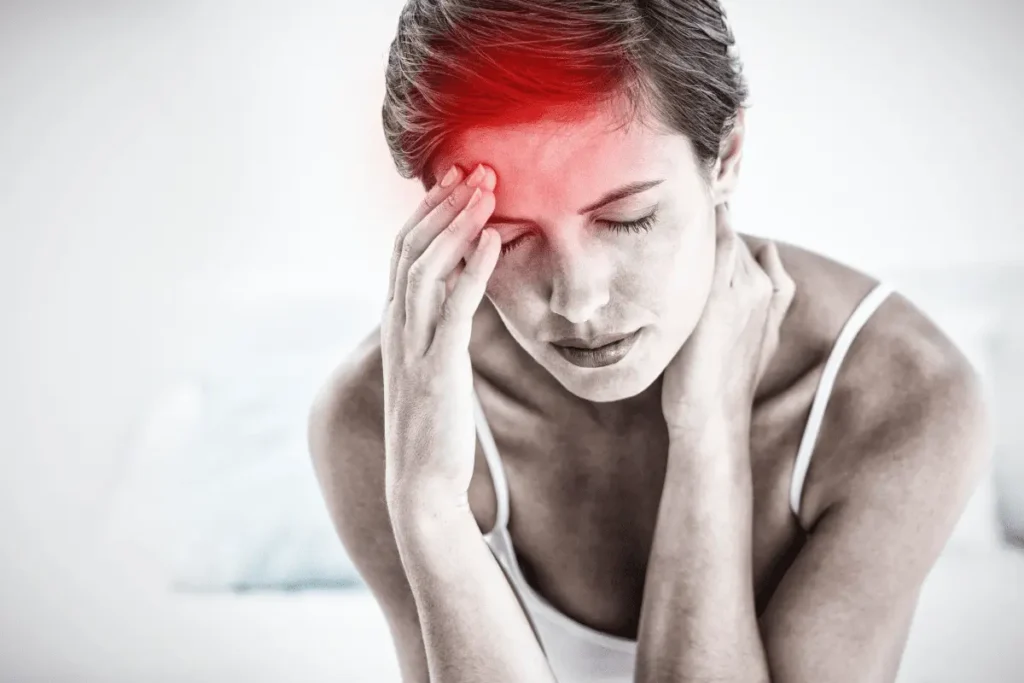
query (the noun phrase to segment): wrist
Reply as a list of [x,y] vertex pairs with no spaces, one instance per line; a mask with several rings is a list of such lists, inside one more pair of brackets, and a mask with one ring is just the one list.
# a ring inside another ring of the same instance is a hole
[[727,415],[724,411],[715,410],[703,413],[699,416],[691,415],[686,422],[685,426],[678,426],[674,429],[669,429],[669,453],[682,455],[688,453],[693,454],[698,452],[719,451],[727,441],[725,437],[731,432]]
[[668,427],[669,444],[691,444],[713,436],[728,428],[737,412],[729,410],[724,402],[718,401],[709,401],[699,406],[692,406],[677,412],[682,413],[682,417],[674,420]]
[[691,476],[695,467],[699,470],[708,469],[711,464],[717,465],[713,469],[720,470],[724,467],[729,471],[735,471],[740,463],[745,464],[749,470],[749,421],[738,415],[716,410],[703,416],[698,427],[682,432],[670,432],[668,461],[675,471],[681,468]]

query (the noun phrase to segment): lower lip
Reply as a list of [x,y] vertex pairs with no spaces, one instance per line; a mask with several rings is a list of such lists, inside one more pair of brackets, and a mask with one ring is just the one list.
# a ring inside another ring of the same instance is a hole
[[640,329],[623,339],[595,349],[582,349],[566,347],[553,344],[554,348],[569,362],[580,367],[594,368],[608,366],[616,363],[623,359],[634,345],[639,335]]

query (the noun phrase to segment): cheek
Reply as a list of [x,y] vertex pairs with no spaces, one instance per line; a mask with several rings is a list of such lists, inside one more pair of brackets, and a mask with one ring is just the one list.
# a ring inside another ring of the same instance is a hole
[[668,288],[677,301],[677,314],[685,325],[695,321],[703,310],[709,294],[714,272],[715,252],[715,242],[713,230],[696,231],[677,254],[677,263],[674,270],[676,276],[672,281],[672,286]]
[[524,319],[528,318],[527,311],[529,307],[527,292],[529,285],[524,279],[509,268],[502,268],[500,260],[487,283],[485,294],[495,308],[501,313],[502,317],[510,321],[518,321],[516,327],[520,328]]
[[523,282],[507,265],[502,263],[502,256],[498,261],[487,282],[485,293],[495,304],[499,302],[504,303],[514,300],[516,292],[522,292]]
[[648,299],[656,301],[661,315],[666,318],[690,318],[695,309],[699,314],[706,300],[713,274],[715,254],[714,234],[712,229],[702,225],[692,225],[674,233],[670,238],[651,244],[644,255],[640,275]]
[[676,277],[696,284],[706,279],[714,265],[714,238],[713,231],[709,228],[695,226],[682,234],[673,249],[669,250],[674,261],[672,269]]

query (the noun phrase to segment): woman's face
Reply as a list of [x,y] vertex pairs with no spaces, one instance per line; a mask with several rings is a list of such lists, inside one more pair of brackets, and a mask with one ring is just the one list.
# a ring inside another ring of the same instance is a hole
[[[511,127],[472,129],[459,137],[451,155],[442,156],[432,171],[439,179],[453,162],[469,173],[479,162],[491,167],[497,175],[495,210],[487,225],[499,231],[503,250],[488,285],[487,295],[514,339],[568,390],[584,399],[602,403],[636,396],[655,381],[695,327],[708,296],[713,273],[715,242],[715,194],[700,172],[686,136],[656,132],[641,124],[616,128],[618,114],[600,112],[576,123],[541,122]],[[638,332],[627,353],[615,362],[594,367],[601,359],[583,359],[554,345],[558,340],[573,337],[594,343],[598,336]]]

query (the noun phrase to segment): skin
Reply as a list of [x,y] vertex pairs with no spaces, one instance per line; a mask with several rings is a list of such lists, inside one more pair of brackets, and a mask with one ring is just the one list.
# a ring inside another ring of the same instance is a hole
[[[511,496],[510,534],[530,585],[567,616],[600,631],[635,640],[641,632],[644,590],[657,527],[673,523],[658,518],[664,492],[679,493],[684,483],[667,475],[670,443],[661,408],[661,373],[698,324],[713,274],[715,206],[729,200],[737,187],[743,140],[742,118],[712,169],[702,176],[686,138],[640,125],[612,132],[613,113],[597,112],[571,126],[551,122],[468,132],[433,171],[438,179],[452,162],[469,171],[479,162],[493,168],[494,215],[526,218],[528,225],[491,221],[505,244],[527,234],[519,248],[502,257],[488,281],[486,295],[475,314],[469,347],[476,387],[502,457]],[[985,463],[988,438],[976,375],[953,344],[907,300],[895,292],[869,320],[842,365],[815,449],[797,520],[787,506],[793,460],[825,358],[843,323],[876,281],[863,273],[794,246],[778,242],[779,256],[797,292],[780,326],[779,344],[756,388],[742,461],[749,464],[749,550],[755,595],[749,612],[762,633],[747,671],[771,670],[771,681],[893,680],[922,580],[944,545]],[[376,329],[324,386],[310,415],[310,449],[339,535],[388,615],[406,680],[426,680],[426,660],[415,607],[380,491],[384,490],[380,331]],[[589,371],[569,364],[547,345],[554,338],[640,328],[645,332],[627,358],[613,367]],[[495,524],[495,493],[479,443],[468,502],[479,532]],[[577,211],[623,183],[662,178],[662,184],[583,217]],[[649,233],[611,233],[600,221],[638,219],[657,207],[658,218]],[[685,564],[664,565],[657,583],[707,581]],[[660,662],[661,680],[688,680],[685,661]],[[688,556],[683,533],[675,548],[660,545],[658,557]],[[741,233],[752,252],[763,240]]]
[[[620,112],[603,110],[576,123],[542,122],[522,126],[471,130],[460,137],[455,155],[441,157],[434,170],[439,178],[453,162],[466,169],[485,162],[500,179],[494,213],[487,225],[499,231],[504,246],[516,248],[502,255],[488,283],[487,301],[515,342],[568,393],[592,403],[630,402],[639,405],[658,393],[656,382],[666,365],[693,330],[709,293],[715,249],[714,216],[715,198],[694,161],[688,138],[633,125],[617,130]],[[599,334],[632,331],[643,327],[642,337],[626,361],[597,372],[570,364],[548,344],[559,337],[589,338]],[[658,185],[582,215],[577,213],[610,190],[638,181],[659,181]],[[614,232],[606,223],[635,221],[657,212],[649,232]],[[609,414],[621,413],[623,406],[607,406]]]

